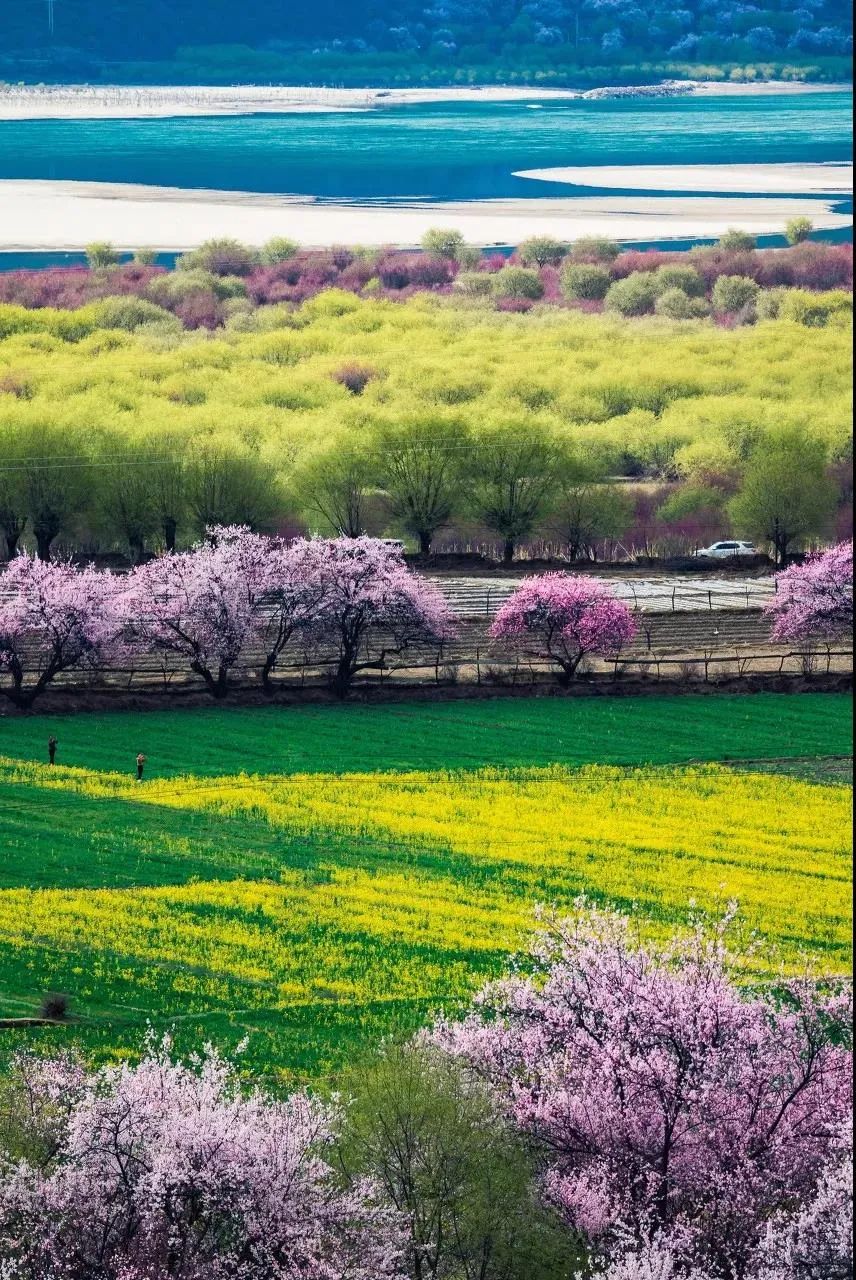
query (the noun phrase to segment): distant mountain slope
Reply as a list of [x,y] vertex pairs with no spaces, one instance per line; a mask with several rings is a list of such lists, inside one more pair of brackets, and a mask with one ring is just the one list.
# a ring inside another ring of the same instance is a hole
[[320,78],[333,75],[337,67],[392,68],[404,82],[416,78],[466,78],[507,68],[549,76],[559,68],[613,68],[619,81],[632,69],[645,73],[647,62],[688,64],[717,73],[723,66],[753,67],[762,76],[810,65],[817,75],[841,74],[852,45],[851,9],[846,0],[683,0],[679,7],[671,0],[394,0],[176,0],[2,0],[0,20],[0,78],[102,78],[109,67],[136,65],[141,79],[152,79],[151,63],[208,69],[211,78],[223,79],[249,70],[256,79],[289,80],[316,67]]

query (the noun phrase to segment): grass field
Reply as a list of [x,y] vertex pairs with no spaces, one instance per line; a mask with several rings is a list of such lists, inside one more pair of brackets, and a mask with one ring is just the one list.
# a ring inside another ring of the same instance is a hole
[[[693,902],[707,911],[739,898],[745,923],[765,940],[755,968],[797,967],[807,954],[823,972],[841,972],[849,965],[849,790],[834,759],[851,753],[850,702],[844,695],[757,695],[733,697],[496,700],[477,703],[0,718],[0,1016],[29,1016],[47,990],[68,992],[76,1019],[66,1026],[26,1032],[38,1044],[76,1039],[98,1058],[134,1051],[147,1027],[173,1027],[182,1050],[208,1037],[231,1048],[248,1033],[247,1071],[264,1076],[329,1076],[355,1044],[420,1023],[439,1006],[452,1007],[503,965],[531,929],[536,902],[568,907],[578,893],[641,911],[655,932],[686,922]],[[140,749],[148,756],[145,782],[135,783],[132,762]],[[49,733],[59,739],[57,768],[43,763]]]

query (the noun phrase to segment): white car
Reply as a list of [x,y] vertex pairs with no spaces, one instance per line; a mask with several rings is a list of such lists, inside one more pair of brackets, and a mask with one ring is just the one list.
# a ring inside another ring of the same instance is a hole
[[696,550],[694,554],[696,557],[714,559],[727,559],[737,557],[745,557],[758,555],[757,547],[752,542],[731,540],[715,542],[708,547]]

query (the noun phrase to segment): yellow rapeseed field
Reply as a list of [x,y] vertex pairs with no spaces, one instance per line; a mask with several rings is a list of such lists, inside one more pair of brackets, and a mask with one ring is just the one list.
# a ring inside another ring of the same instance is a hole
[[[0,892],[0,979],[8,988],[25,973],[43,989],[72,990],[79,1003],[133,1020],[199,1019],[194,1034],[206,1033],[218,1018],[249,1030],[268,1017],[278,1028],[304,1016],[313,1048],[306,1070],[315,1074],[335,1052],[317,1049],[318,1027],[329,1025],[330,1040],[377,1036],[386,1025],[417,1025],[434,1010],[464,1000],[490,974],[499,973],[533,928],[537,904],[570,912],[578,895],[640,913],[654,935],[682,926],[695,910],[716,914],[736,900],[743,928],[761,939],[750,970],[767,976],[807,965],[827,974],[846,972],[850,955],[850,789],[715,765],[679,768],[553,767],[501,770],[182,777],[137,783],[124,775],[0,759],[0,781],[8,794],[36,789],[85,806],[90,824],[118,811],[163,837],[171,852],[152,878],[119,889],[105,874],[78,887],[10,888]],[[195,851],[194,822],[228,843],[232,832],[247,832],[251,848],[265,851],[263,866],[225,864],[219,878],[196,880],[188,867]],[[304,1049],[278,1044],[266,1054],[300,1060]],[[184,844],[165,838],[180,827]]]

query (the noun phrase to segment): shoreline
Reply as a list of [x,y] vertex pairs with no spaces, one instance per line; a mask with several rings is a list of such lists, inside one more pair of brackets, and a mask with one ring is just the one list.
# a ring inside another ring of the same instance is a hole
[[690,96],[738,96],[852,92],[851,84],[789,81],[764,81],[756,83],[669,80],[650,85],[605,87],[585,90],[505,86],[388,89],[381,87],[342,89],[302,86],[172,86],[0,85],[0,121],[115,119],[152,119],[176,117],[361,112],[392,106],[470,102],[520,102],[593,101],[615,99],[657,99]]
[[91,241],[107,240],[124,252],[145,246],[160,252],[182,252],[215,237],[233,237],[258,246],[274,236],[289,236],[308,248],[361,244],[373,247],[417,247],[425,231],[440,224],[460,230],[470,244],[485,247],[515,244],[535,233],[565,239],[593,235],[634,242],[717,238],[735,224],[758,235],[781,233],[788,218],[808,215],[820,231],[851,226],[851,216],[834,211],[832,201],[795,197],[753,197],[629,195],[488,200],[433,203],[414,201],[393,205],[318,202],[309,196],[189,189],[126,184],[13,179],[0,181],[3,216],[0,226],[0,252],[78,251]]

